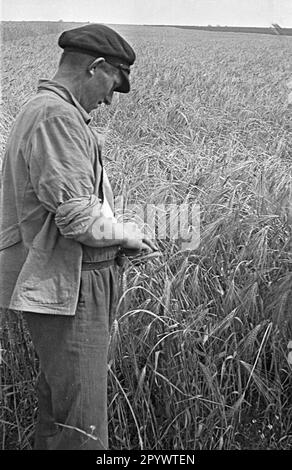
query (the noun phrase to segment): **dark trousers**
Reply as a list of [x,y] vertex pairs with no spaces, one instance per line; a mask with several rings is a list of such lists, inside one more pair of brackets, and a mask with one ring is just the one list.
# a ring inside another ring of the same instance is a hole
[[98,270],[82,271],[78,306],[75,316],[69,316],[41,314],[30,312],[23,312],[34,346],[39,357],[41,370],[38,382],[39,417],[36,429],[35,449],[51,449],[94,450],[107,449],[108,445],[107,416],[107,359],[109,335],[109,329],[111,325],[117,300],[117,269],[115,265]]

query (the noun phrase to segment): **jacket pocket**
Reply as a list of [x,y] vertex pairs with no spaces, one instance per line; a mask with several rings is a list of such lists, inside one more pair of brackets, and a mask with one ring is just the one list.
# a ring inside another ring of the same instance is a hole
[[21,293],[22,297],[37,304],[64,305],[68,304],[72,291],[72,287],[70,282],[72,274],[70,268],[67,270],[66,262],[60,253],[48,252],[31,247],[27,259],[18,278],[18,288]]
[[0,251],[10,247],[22,241],[21,233],[18,224],[15,224],[0,232]]

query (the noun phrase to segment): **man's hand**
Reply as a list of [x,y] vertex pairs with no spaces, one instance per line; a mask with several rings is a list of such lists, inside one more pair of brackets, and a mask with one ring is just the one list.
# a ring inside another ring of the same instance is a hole
[[127,244],[128,245],[122,245],[122,254],[129,257],[133,257],[141,255],[141,256],[154,252],[158,251],[158,247],[149,239],[145,237],[141,240],[141,244],[139,246],[135,247],[133,247],[132,243],[131,245]]
[[142,250],[147,252],[156,251],[158,250],[157,246],[148,238],[144,236],[142,232],[135,223],[124,223],[123,228],[123,240],[121,245],[124,252],[128,251],[136,254]]
[[144,236],[140,229],[133,223],[124,223],[124,237],[123,242],[121,245],[121,255],[126,257],[132,260],[137,259],[141,259],[145,258],[152,253],[159,253],[158,248],[154,242],[150,239]]

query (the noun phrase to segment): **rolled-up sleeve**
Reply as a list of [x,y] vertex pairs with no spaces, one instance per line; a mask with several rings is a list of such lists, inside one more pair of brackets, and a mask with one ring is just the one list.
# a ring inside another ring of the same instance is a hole
[[35,129],[31,142],[31,148],[29,160],[29,167],[31,182],[38,199],[47,210],[55,214],[55,222],[64,237],[77,239],[82,236],[83,243],[86,243],[86,234],[88,230],[89,244],[93,235],[89,229],[92,224],[101,214],[101,202],[94,193],[96,175],[94,171],[93,163],[90,158],[88,136],[82,126],[65,116],[56,116],[43,121]]

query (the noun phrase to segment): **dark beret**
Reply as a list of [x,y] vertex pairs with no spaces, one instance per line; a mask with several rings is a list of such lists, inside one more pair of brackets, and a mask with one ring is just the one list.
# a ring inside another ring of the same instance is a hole
[[66,51],[72,51],[84,53],[96,57],[104,57],[107,62],[119,69],[123,79],[123,83],[120,88],[115,91],[126,93],[130,90],[129,76],[130,67],[134,62],[136,57],[134,51],[125,39],[112,29],[102,24],[87,24],[87,25],[69,30],[62,33],[58,41],[58,45]]

